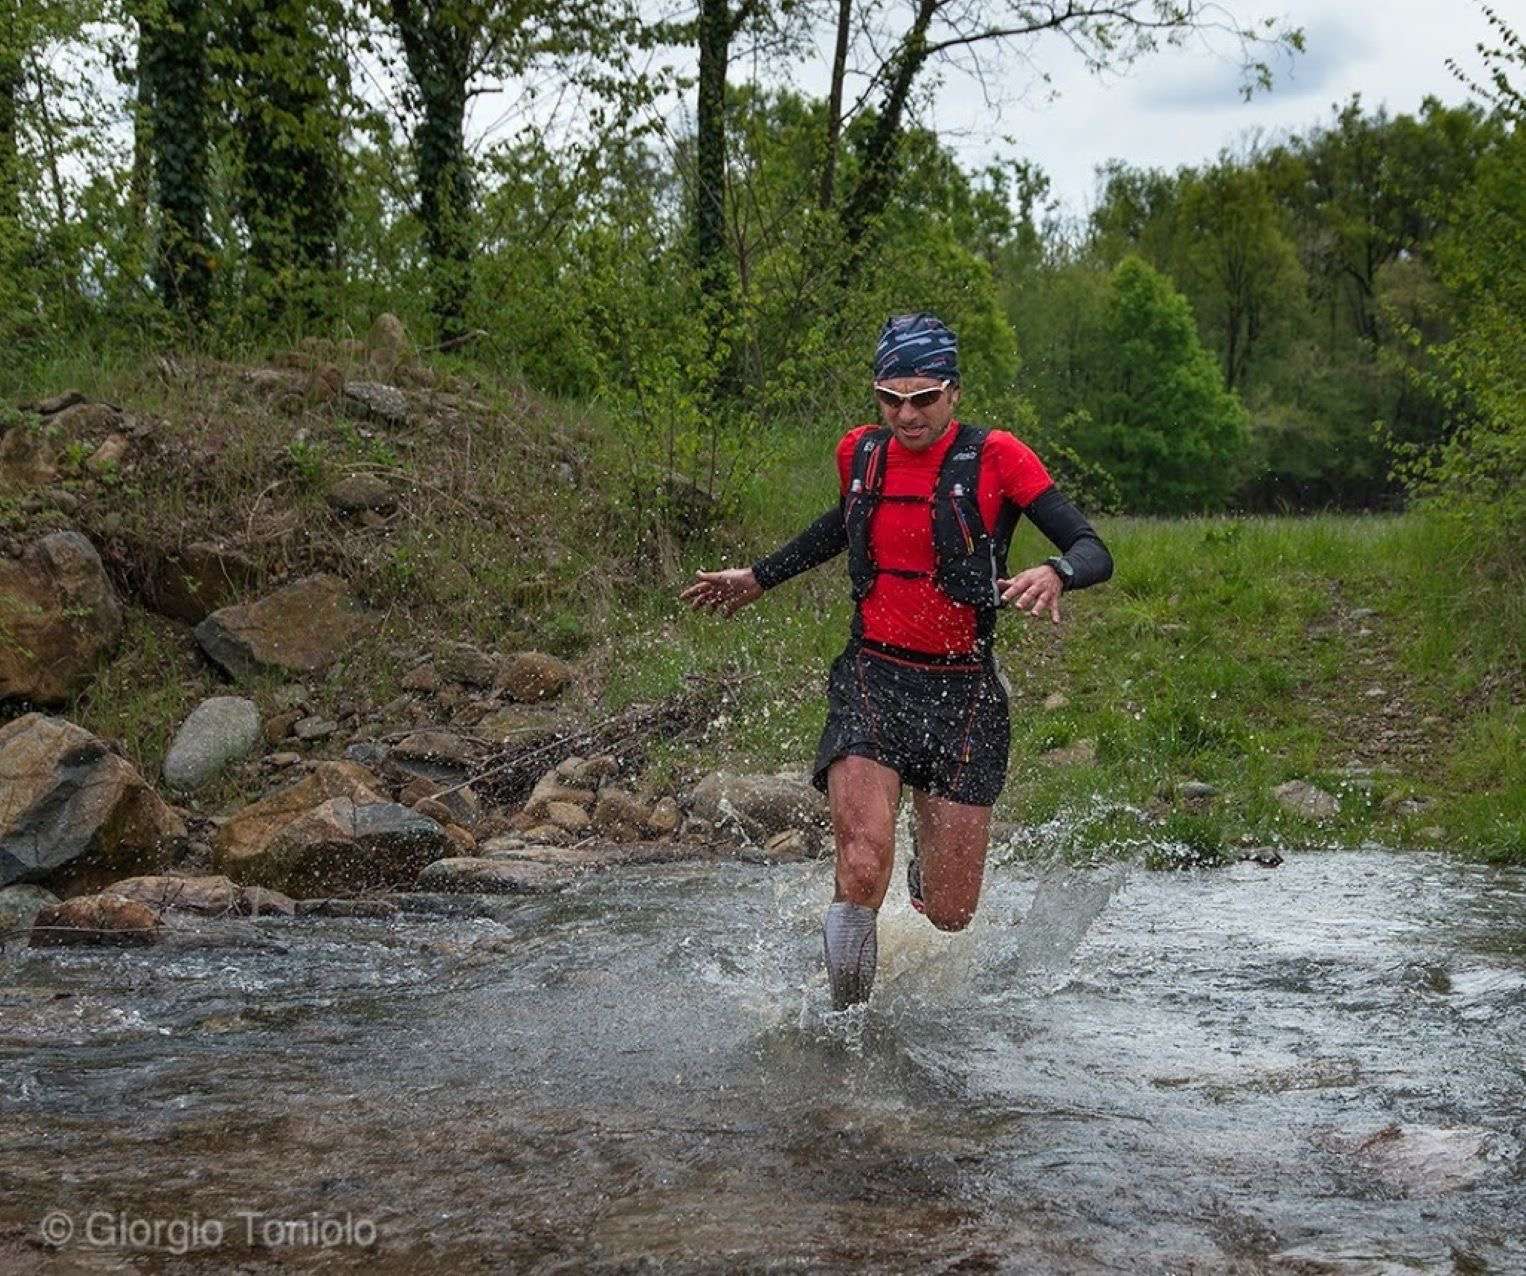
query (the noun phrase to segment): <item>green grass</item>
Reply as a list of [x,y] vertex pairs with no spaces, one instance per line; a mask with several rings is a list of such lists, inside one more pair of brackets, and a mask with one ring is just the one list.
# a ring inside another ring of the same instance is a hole
[[[80,475],[65,480],[85,502],[79,522],[94,535],[177,543],[208,536],[232,540],[255,561],[259,587],[312,570],[338,571],[385,619],[377,636],[308,688],[317,713],[385,705],[413,660],[447,638],[497,650],[537,647],[577,659],[585,677],[567,712],[588,717],[680,693],[695,676],[727,685],[729,703],[700,742],[652,741],[650,766],[677,782],[716,765],[773,769],[811,757],[823,719],[825,672],[849,631],[846,573],[841,560],[788,584],[730,621],[689,612],[676,597],[694,567],[744,564],[814,518],[834,497],[835,422],[724,440],[723,454],[744,457],[711,526],[682,526],[662,517],[661,440],[611,408],[544,401],[467,363],[443,364],[457,407],[441,399],[404,432],[366,426],[321,403],[271,404],[227,367],[202,362],[192,380],[169,383],[150,365],[84,360],[53,367],[14,399],[78,387],[154,421],[158,453],[109,482]],[[998,816],[1051,830],[1076,853],[1150,845],[1154,863],[1206,863],[1240,840],[1298,845],[1416,844],[1526,862],[1526,807],[1521,658],[1526,592],[1473,553],[1466,526],[1412,516],[1104,520],[1098,523],[1118,562],[1113,582],[1066,599],[1063,626],[1005,616],[997,652],[1013,687],[1013,760]],[[121,652],[67,715],[114,739],[152,776],[178,720],[219,683],[184,630],[133,608]],[[338,525],[322,501],[326,483],[346,472],[381,469],[404,493],[402,515],[379,531]],[[1270,792],[1286,779],[1311,779],[1342,799],[1338,817],[1318,825],[1284,814]],[[19,539],[50,517],[0,494],[0,531]],[[1084,739],[1096,742],[1095,766],[1048,766],[1040,754]],[[1013,564],[1040,562],[1052,549],[1026,525],[1014,545]],[[1220,793],[1204,810],[1187,810],[1177,795],[1185,780],[1210,782]],[[56,440],[74,456],[100,440]],[[1053,691],[1066,697],[1062,709],[1042,707]]]

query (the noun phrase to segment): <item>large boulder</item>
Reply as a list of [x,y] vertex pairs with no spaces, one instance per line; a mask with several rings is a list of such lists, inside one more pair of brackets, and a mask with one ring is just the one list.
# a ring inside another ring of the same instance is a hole
[[262,740],[260,716],[253,701],[237,697],[214,697],[204,701],[194,709],[176,733],[163,764],[164,779],[171,787],[183,791],[196,789],[216,776],[228,765],[249,755]]
[[319,765],[303,779],[238,812],[219,831],[214,851],[214,868],[236,881],[267,887],[294,896],[339,895],[411,881],[424,866],[453,848],[441,824],[380,796],[370,773],[350,762],[327,762]]
[[339,660],[354,642],[373,631],[376,619],[354,601],[341,578],[321,573],[300,580],[252,603],[224,608],[206,617],[193,631],[207,656],[236,678],[248,678],[262,670],[275,669],[303,673],[318,672]]
[[692,811],[694,815],[718,827],[732,827],[754,839],[766,839],[791,829],[826,828],[829,824],[829,811],[825,797],[806,780],[782,775],[739,774],[717,771],[703,779],[693,793]]
[[93,545],[76,531],[58,531],[29,544],[19,559],[0,558],[0,699],[15,698],[48,705],[62,704],[87,684],[99,659],[116,646],[123,628],[123,613]]
[[160,921],[154,910],[141,902],[111,893],[76,896],[41,910],[34,919],[30,939],[31,947],[79,945],[142,946],[155,944],[160,937]]
[[104,742],[69,721],[32,713],[0,727],[0,886],[19,881],[42,882],[51,886],[105,881],[162,867],[175,841],[185,837],[185,826],[125,759],[111,752]]

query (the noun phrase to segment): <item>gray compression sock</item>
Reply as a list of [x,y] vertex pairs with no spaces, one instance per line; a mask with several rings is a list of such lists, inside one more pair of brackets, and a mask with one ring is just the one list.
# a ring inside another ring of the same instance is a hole
[[877,963],[877,911],[868,907],[849,902],[833,902],[826,912],[823,927],[825,957],[834,1010],[840,1011],[869,999]]

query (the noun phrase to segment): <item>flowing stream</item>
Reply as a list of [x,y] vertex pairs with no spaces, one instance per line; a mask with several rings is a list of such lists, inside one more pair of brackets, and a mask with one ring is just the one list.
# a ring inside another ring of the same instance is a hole
[[1526,874],[1432,855],[1363,851],[1294,855],[1282,868],[1180,873],[994,865],[977,923],[961,935],[941,935],[908,909],[899,873],[881,919],[881,977],[868,1011],[828,1012],[818,946],[830,866],[683,865],[606,871],[555,897],[470,901],[388,920],[286,919],[200,923],[155,950],[8,950],[0,960],[0,1271],[516,1270],[1467,1273],[1526,1270]]

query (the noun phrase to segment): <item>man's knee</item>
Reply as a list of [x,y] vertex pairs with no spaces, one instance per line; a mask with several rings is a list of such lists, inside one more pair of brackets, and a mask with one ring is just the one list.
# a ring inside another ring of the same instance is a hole
[[838,887],[845,898],[859,902],[877,901],[887,865],[893,854],[893,846],[880,844],[874,837],[856,834],[839,841],[836,872]]

